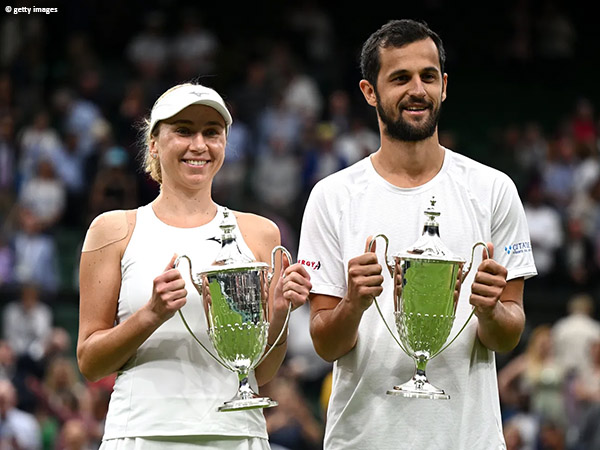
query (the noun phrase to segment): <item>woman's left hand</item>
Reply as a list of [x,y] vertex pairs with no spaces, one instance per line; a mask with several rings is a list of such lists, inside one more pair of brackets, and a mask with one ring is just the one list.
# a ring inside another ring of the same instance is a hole
[[298,263],[292,265],[284,254],[282,270],[275,289],[274,296],[274,303],[275,315],[279,312],[286,314],[290,302],[293,310],[303,305],[308,299],[312,285],[310,281],[310,277],[304,266]]

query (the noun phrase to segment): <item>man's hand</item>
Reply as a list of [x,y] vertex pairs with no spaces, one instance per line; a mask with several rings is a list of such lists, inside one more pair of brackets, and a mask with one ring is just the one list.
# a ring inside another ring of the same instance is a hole
[[383,289],[382,285],[383,281],[382,271],[382,267],[379,263],[375,251],[376,246],[374,244],[371,250],[369,249],[372,238],[370,235],[366,240],[365,253],[350,260],[348,264],[348,290],[346,295],[343,300],[352,308],[362,312],[370,307],[375,297],[381,294]]

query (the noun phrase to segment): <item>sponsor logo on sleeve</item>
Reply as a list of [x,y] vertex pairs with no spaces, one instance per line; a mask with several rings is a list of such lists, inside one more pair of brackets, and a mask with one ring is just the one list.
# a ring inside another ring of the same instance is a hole
[[311,269],[315,270],[319,270],[321,266],[321,262],[319,261],[312,261],[301,259],[299,259],[298,262],[303,265]]
[[504,247],[504,250],[507,255],[516,255],[525,253],[529,253],[532,251],[530,242],[527,241],[520,242],[514,243]]

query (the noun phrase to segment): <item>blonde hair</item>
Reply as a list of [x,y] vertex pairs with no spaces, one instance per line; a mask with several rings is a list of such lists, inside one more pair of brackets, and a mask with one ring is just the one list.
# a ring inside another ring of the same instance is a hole
[[150,122],[148,119],[144,119],[140,126],[140,145],[142,149],[140,158],[143,169],[153,180],[162,185],[162,176],[160,164],[158,158],[153,158],[150,153],[150,143],[153,137],[158,136],[160,122],[155,126],[154,130],[150,130]]

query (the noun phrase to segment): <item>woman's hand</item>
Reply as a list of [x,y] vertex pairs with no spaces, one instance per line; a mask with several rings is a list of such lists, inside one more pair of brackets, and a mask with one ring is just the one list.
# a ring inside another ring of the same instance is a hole
[[284,254],[281,275],[278,280],[274,293],[274,315],[278,316],[282,314],[286,315],[290,302],[293,310],[303,305],[308,299],[312,285],[310,281],[310,277],[304,266],[298,263],[292,265]]
[[152,295],[147,305],[148,310],[153,314],[157,323],[161,324],[172,317],[176,312],[186,304],[187,291],[185,288],[185,282],[181,275],[180,271],[173,266],[178,255],[175,254],[163,272],[153,280],[153,286]]

